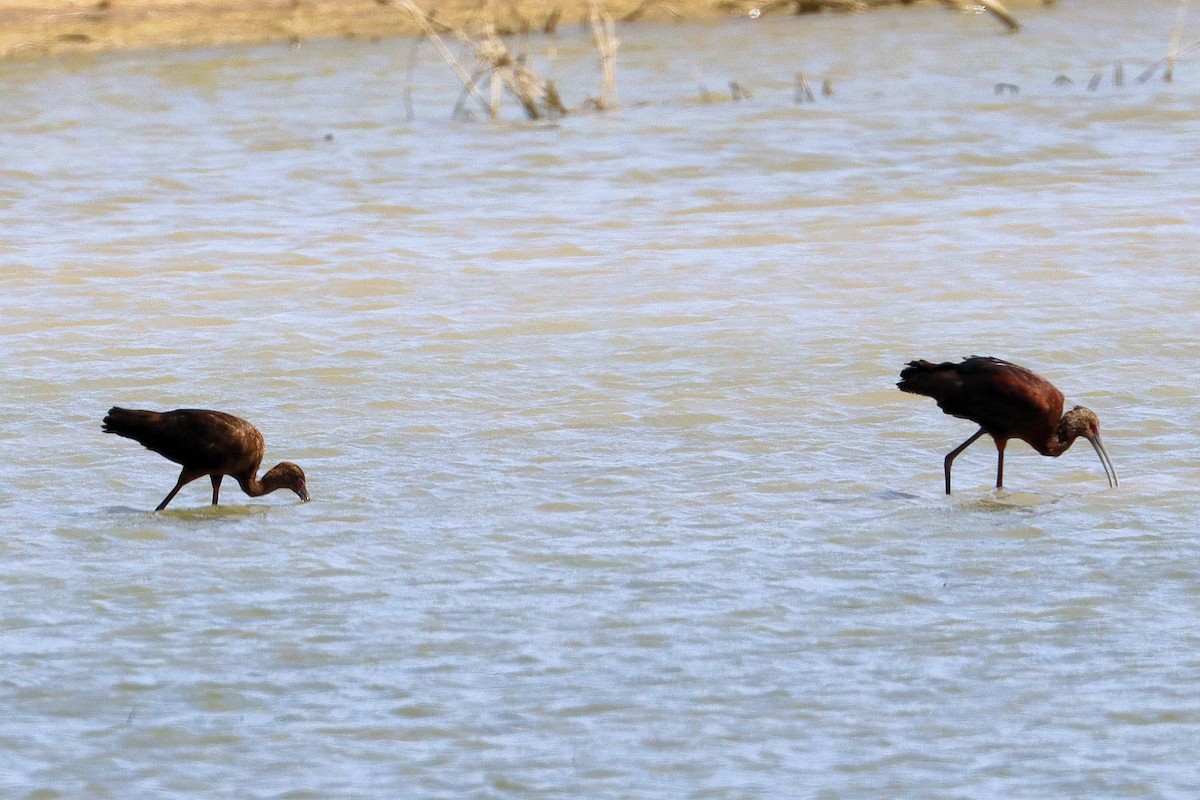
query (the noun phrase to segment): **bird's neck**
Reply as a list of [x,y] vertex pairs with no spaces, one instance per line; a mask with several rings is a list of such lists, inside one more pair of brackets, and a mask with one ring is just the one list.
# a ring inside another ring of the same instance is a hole
[[273,485],[268,472],[263,476],[266,480],[260,481],[257,474],[252,473],[248,477],[239,479],[239,485],[246,494],[251,497],[259,497],[267,494],[280,487]]
[[1067,451],[1072,445],[1079,434],[1070,428],[1064,417],[1042,448],[1038,448],[1041,455],[1056,457]]
[[247,477],[238,479],[242,490],[251,497],[258,497],[271,493],[284,486],[284,481],[274,467],[263,474],[261,481],[256,473],[252,473]]
[[260,497],[268,492],[256,474],[252,474],[247,478],[239,478],[238,482],[244,493],[251,497]]

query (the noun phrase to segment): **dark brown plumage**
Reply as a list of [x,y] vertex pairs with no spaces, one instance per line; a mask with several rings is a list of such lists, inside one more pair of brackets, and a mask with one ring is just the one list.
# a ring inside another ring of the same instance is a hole
[[135,440],[145,447],[182,466],[182,471],[176,484],[155,510],[163,510],[184,485],[205,475],[210,477],[213,489],[212,505],[217,505],[220,485],[224,475],[232,476],[247,495],[257,497],[282,488],[292,489],[304,502],[309,500],[304,473],[296,464],[285,461],[268,470],[259,481],[257,474],[264,452],[263,437],[256,427],[242,419],[219,411],[188,409],[160,412],[113,407],[103,421],[103,431]]
[[945,457],[945,493],[951,493],[951,466],[955,457],[986,432],[993,437],[998,451],[997,488],[1003,488],[1003,467],[1005,446],[1009,439],[1021,439],[1043,455],[1057,457],[1068,449],[1077,437],[1084,436],[1097,452],[1111,487],[1118,485],[1117,476],[1100,438],[1098,418],[1091,410],[1078,406],[1063,415],[1063,394],[1047,380],[1026,368],[992,357],[972,356],[957,364],[949,362],[937,364],[922,360],[910,362],[900,374],[901,379],[897,385],[902,391],[932,397],[946,414],[970,420],[981,426],[978,431]]

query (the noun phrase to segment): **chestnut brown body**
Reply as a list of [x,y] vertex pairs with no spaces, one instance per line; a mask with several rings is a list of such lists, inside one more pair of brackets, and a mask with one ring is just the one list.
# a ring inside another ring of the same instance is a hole
[[932,397],[945,413],[975,422],[981,429],[946,456],[944,464],[946,493],[950,494],[952,461],[968,446],[985,433],[993,437],[998,451],[997,488],[1003,488],[1004,448],[1010,439],[1021,439],[1042,455],[1058,457],[1080,436],[1087,438],[1099,456],[1111,486],[1117,485],[1117,476],[1100,438],[1098,417],[1091,410],[1078,406],[1063,415],[1064,399],[1062,393],[1046,379],[1024,367],[993,357],[972,356],[958,363],[946,362],[937,364],[922,360],[910,362],[900,374],[901,379],[897,385],[902,391]]
[[200,409],[185,409],[163,412],[112,407],[103,421],[103,431],[133,440],[183,467],[177,483],[155,510],[163,510],[184,485],[206,475],[210,477],[213,489],[212,504],[217,505],[222,478],[227,475],[233,478],[247,495],[257,497],[281,488],[292,489],[304,502],[309,499],[305,476],[300,467],[291,462],[282,462],[269,470],[259,480],[257,473],[264,454],[264,440],[257,428],[245,420],[223,412]]

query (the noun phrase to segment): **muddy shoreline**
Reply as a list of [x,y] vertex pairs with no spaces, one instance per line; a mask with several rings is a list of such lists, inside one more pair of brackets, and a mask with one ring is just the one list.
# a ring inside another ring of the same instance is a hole
[[[249,3],[232,0],[107,0],[77,3],[0,0],[0,58],[35,58],[58,53],[75,52],[85,53],[140,48],[175,48],[296,41],[323,38],[377,39],[420,35],[421,31],[413,15],[398,4],[373,0],[258,0]],[[517,0],[496,4],[494,23],[500,30],[545,29],[547,21],[563,28],[588,17],[586,0]],[[727,3],[723,9],[710,0],[673,0],[645,10],[644,18],[711,18],[734,13]],[[436,4],[420,4],[435,20],[457,27],[467,27],[483,18],[478,0],[444,0]],[[608,11],[617,18],[634,12],[641,0],[606,0]]]
[[[370,40],[421,35],[417,20],[397,0],[123,0],[0,0],[0,58],[27,59],[62,53],[88,53],[141,48],[178,48],[342,38]],[[616,20],[709,20],[755,13],[853,13],[884,6],[936,3],[940,0],[603,0],[604,9]],[[587,21],[591,9],[588,0],[496,0],[488,5],[479,0],[444,0],[418,3],[439,24],[466,29],[483,24],[490,8],[491,20],[500,32],[550,31]],[[1019,7],[1027,3],[1009,1],[1008,5]]]

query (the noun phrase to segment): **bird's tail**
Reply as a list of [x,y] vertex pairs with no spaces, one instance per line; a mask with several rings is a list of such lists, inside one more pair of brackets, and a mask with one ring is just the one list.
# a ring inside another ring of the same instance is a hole
[[898,388],[905,392],[936,398],[945,397],[959,382],[955,364],[948,362],[936,364],[923,360],[911,361],[900,373],[901,380],[897,383]]
[[153,417],[157,416],[156,412],[124,409],[119,407],[112,407],[103,420],[102,430],[106,433],[113,433],[120,436],[140,441]]

